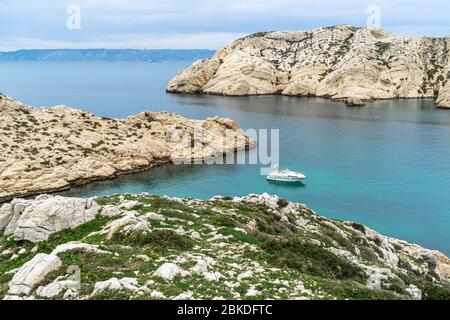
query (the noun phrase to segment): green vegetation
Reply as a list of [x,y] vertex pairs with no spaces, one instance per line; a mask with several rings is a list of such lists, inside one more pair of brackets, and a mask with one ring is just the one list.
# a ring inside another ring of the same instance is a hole
[[171,230],[155,230],[150,233],[145,235],[131,236],[125,236],[122,234],[118,234],[112,239],[112,243],[126,243],[131,244],[134,246],[149,247],[155,250],[162,250],[171,249],[179,251],[185,251],[189,249],[194,245],[194,241]]
[[385,55],[383,54],[391,48],[391,43],[385,42],[377,42],[375,43],[377,54],[380,56]]
[[268,241],[263,245],[263,249],[271,255],[269,259],[279,266],[292,268],[304,273],[325,278],[329,278],[341,280],[348,279],[353,279],[359,282],[365,282],[366,278],[362,269],[352,265],[346,260],[316,245],[308,243],[302,243],[297,240],[290,240],[286,241]]
[[[403,299],[408,296],[406,290],[412,283],[422,290],[424,299],[450,299],[450,288],[436,280],[440,277],[433,271],[422,274],[413,271],[416,266],[425,266],[424,262],[405,253],[399,254],[401,272],[394,271],[395,276],[381,281],[379,290],[367,287],[368,277],[363,266],[389,268],[384,262],[380,239],[366,237],[366,227],[357,223],[347,223],[326,219],[301,206],[296,206],[294,212],[290,203],[282,199],[277,200],[277,210],[256,202],[236,201],[230,197],[207,201],[140,195],[97,197],[96,202],[101,205],[118,205],[125,201],[134,201],[132,208],[141,219],[150,213],[158,214],[147,221],[151,232],[124,232],[120,229],[108,240],[104,231],[108,223],[121,217],[100,217],[73,230],[67,230],[51,236],[49,240],[36,245],[28,242],[17,242],[10,238],[0,237],[0,252],[9,249],[11,254],[0,255],[0,298],[6,294],[13,274],[8,272],[20,267],[37,253],[50,253],[60,244],[75,241],[98,245],[104,253],[98,253],[76,250],[59,254],[64,266],[50,275],[42,284],[49,283],[59,276],[63,276],[69,266],[76,265],[81,269],[81,297],[93,299],[149,299],[172,298],[190,291],[196,299],[210,299],[219,297],[227,299],[292,299],[296,298],[323,299]],[[126,277],[135,279],[143,289],[139,293],[125,290],[108,290],[91,297],[96,282],[109,280],[114,277],[121,279]],[[187,273],[169,281],[157,277],[153,273],[165,263],[175,263]],[[200,260],[207,261],[207,275],[192,271]],[[354,256],[358,263],[336,253],[341,252]],[[26,252],[12,260],[11,255],[24,248]]]

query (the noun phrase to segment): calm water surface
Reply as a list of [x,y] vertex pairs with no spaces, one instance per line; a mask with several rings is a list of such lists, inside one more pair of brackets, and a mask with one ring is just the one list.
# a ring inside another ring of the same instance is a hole
[[127,192],[134,193],[145,192],[164,195],[201,198],[206,199],[218,194],[237,195],[266,192],[279,195],[290,200],[305,203],[324,215],[335,218],[356,220],[386,234],[450,253],[450,117],[450,111],[436,110],[431,100],[378,101],[369,104],[364,108],[347,108],[343,105],[321,99],[271,96],[238,98],[205,96],[181,96],[165,94],[164,88],[169,79],[190,63],[141,63],[125,62],[83,63],[22,62],[18,63],[1,63],[0,91],[25,103],[40,106],[65,104],[91,111],[101,116],[124,117],[146,110],[176,112],[184,116],[199,119],[216,115],[233,118],[244,128],[279,128],[281,143],[281,166],[306,172],[308,179],[307,185],[298,187],[269,184],[259,174],[259,166],[166,166],[144,173],[121,177],[112,181],[96,183],[63,193],[72,196],[92,196]]

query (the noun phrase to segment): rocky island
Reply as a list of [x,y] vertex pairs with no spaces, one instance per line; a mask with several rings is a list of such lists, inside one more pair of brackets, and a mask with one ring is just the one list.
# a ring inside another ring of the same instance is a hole
[[450,299],[450,260],[441,253],[384,236],[359,223],[334,220],[322,217],[304,205],[290,202],[268,194],[239,197],[215,197],[207,201],[153,196],[146,194],[132,195],[127,194],[88,199],[41,195],[34,199],[16,199],[0,207],[0,298],[9,299],[287,299]]
[[[174,138],[173,133],[180,130],[190,136],[189,151],[192,159],[203,159],[221,156],[225,153],[246,149],[255,143],[247,137],[234,121],[215,117],[200,121],[187,119],[171,113],[144,112],[136,116],[131,116],[124,120],[95,117],[92,113],[63,106],[57,106],[53,108],[32,108],[0,94],[0,203],[17,196],[24,196],[56,191],[97,180],[113,178],[118,175],[146,170],[172,161],[178,151],[183,158],[185,150],[179,149],[180,141]],[[201,141],[195,141],[195,130],[200,131]]]
[[410,98],[436,98],[437,107],[450,108],[450,62],[449,57],[450,37],[440,38],[430,38],[397,37],[386,31],[378,29],[357,28],[345,24],[333,27],[320,28],[312,31],[288,32],[267,32],[257,33],[238,40],[218,51],[211,59],[198,61],[171,80],[167,87],[167,91],[173,93],[193,94],[197,93],[234,96],[261,95],[314,96],[346,101],[351,105],[363,104],[363,100]]

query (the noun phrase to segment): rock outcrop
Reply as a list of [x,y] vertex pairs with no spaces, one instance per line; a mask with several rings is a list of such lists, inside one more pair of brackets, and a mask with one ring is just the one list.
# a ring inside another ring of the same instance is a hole
[[175,159],[203,160],[220,156],[228,152],[248,148],[253,143],[232,120],[216,118],[201,120],[190,120],[175,114],[160,112],[146,112],[121,120],[96,117],[91,113],[62,106],[51,108],[31,108],[1,94],[0,104],[0,202],[19,197],[67,189],[75,185],[84,184],[91,181],[112,178],[118,175],[146,170],[161,164],[169,163]]
[[92,295],[94,297],[101,293],[105,292],[106,291],[116,291],[123,290],[134,291],[138,291],[140,290],[139,285],[136,279],[132,278],[124,278],[122,279],[112,278],[110,279],[105,281],[99,282],[96,283]]
[[45,280],[46,276],[62,267],[62,263],[58,256],[39,253],[35,257],[26,263],[19,269],[10,282],[9,285],[8,295],[13,296],[24,296],[29,295],[36,285]]
[[436,101],[438,107],[441,108],[450,108],[450,81],[447,81],[446,85],[441,88],[439,92],[439,95]]
[[377,29],[356,28],[348,25],[316,29],[312,31],[290,32],[269,32],[259,33],[240,39],[220,50],[210,59],[197,62],[170,81],[167,87],[167,92],[178,93],[198,93],[237,96],[279,94],[291,96],[315,96],[343,100],[350,98],[364,100],[377,99],[414,98],[431,98],[438,95],[438,105],[450,107],[448,93],[450,37],[442,38],[428,38],[396,37],[391,33]]
[[76,292],[78,288],[79,284],[75,281],[71,280],[60,280],[49,284],[45,286],[40,286],[36,291],[36,295],[41,298],[51,299],[61,295],[62,292],[66,292],[69,290]]
[[[0,238],[0,298],[11,299],[245,299],[250,297],[260,299],[450,299],[450,260],[442,253],[382,235],[361,224],[349,221],[338,221],[322,217],[304,205],[290,202],[268,194],[239,197],[216,197],[208,201],[153,196],[142,194],[96,198],[101,213],[105,209],[115,214],[103,216],[99,214],[96,219],[70,233],[63,232],[50,239],[43,245],[34,245],[23,241],[15,242],[8,235]],[[55,201],[68,202],[65,198],[55,197]],[[18,267],[20,261],[27,261]]]
[[32,242],[40,242],[48,240],[49,236],[66,229],[73,229],[94,219],[98,213],[98,205],[91,199],[67,198],[56,196],[52,196],[42,195],[33,200],[15,199],[10,203],[4,204],[0,209],[0,232],[4,232],[5,236],[13,236],[16,241],[26,240]]

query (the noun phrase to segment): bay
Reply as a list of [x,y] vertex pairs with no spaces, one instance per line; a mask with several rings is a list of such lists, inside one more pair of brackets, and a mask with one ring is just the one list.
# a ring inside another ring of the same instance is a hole
[[321,214],[332,218],[358,221],[387,235],[423,245],[450,254],[450,178],[450,111],[436,109],[432,100],[373,101],[363,108],[347,108],[342,104],[323,99],[273,96],[246,97],[189,96],[166,94],[165,87],[170,78],[189,65],[189,62],[168,62],[156,63],[134,62],[38,62],[1,62],[0,92],[28,104],[41,107],[62,104],[84,109],[104,117],[125,117],[145,110],[175,112],[187,117],[199,119],[216,115],[234,119],[245,129],[249,128],[280,129],[281,166],[305,172],[309,179],[304,186],[269,184],[261,174],[257,165],[199,166],[165,166],[146,172],[73,189],[61,194],[87,197],[117,193],[133,193],[146,192],[155,194],[206,199],[218,194],[234,196],[267,192],[294,201],[306,204]]

